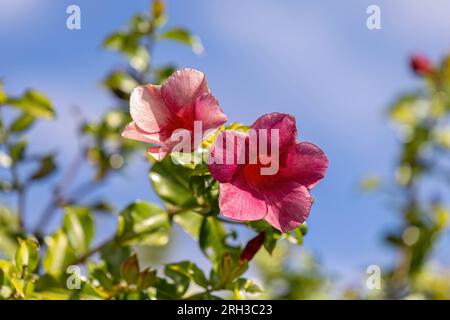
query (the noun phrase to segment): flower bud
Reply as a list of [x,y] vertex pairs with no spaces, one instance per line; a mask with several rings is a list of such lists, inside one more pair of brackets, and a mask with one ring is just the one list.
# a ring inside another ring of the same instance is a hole
[[240,256],[240,260],[245,260],[250,261],[255,255],[261,247],[263,245],[265,237],[265,232],[263,231],[254,238],[249,241],[246,246],[242,252]]
[[431,62],[426,56],[417,54],[411,57],[410,62],[411,69],[418,75],[423,76],[429,75],[433,70],[433,67]]

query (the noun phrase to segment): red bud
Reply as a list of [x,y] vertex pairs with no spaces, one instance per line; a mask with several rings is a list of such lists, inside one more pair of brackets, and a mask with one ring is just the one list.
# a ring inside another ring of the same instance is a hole
[[254,238],[249,241],[244,249],[241,253],[240,258],[240,260],[245,260],[250,261],[255,255],[261,247],[263,245],[265,237],[265,232],[263,231]]
[[423,55],[417,54],[412,56],[411,55],[410,63],[411,69],[417,74],[421,76],[425,76],[430,74],[433,70],[433,66],[430,60],[425,56]]

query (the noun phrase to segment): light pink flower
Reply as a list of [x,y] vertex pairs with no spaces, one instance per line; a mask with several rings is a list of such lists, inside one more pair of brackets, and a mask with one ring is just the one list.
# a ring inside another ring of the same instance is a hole
[[[130,112],[133,120],[124,130],[122,134],[125,138],[151,143],[157,145],[147,149],[157,160],[162,160],[173,148],[179,141],[171,138],[176,129],[185,129],[191,131],[191,137],[194,137],[194,121],[202,121],[202,135],[206,130],[214,129],[225,123],[228,119],[223,113],[217,101],[208,88],[205,76],[202,72],[191,69],[182,69],[172,74],[162,86],[149,84],[135,88],[130,96]],[[197,146],[191,144],[193,151]]]
[[[249,164],[249,160],[242,164],[235,163],[209,164],[209,169],[213,176],[220,184],[219,205],[223,215],[234,220],[249,221],[264,219],[273,226],[284,233],[299,226],[305,221],[309,214],[311,206],[311,197],[309,191],[320,180],[324,177],[328,164],[328,159],[321,149],[310,143],[298,143],[295,118],[287,114],[271,113],[258,118],[250,128],[257,130],[262,129],[268,129],[268,136],[271,129],[279,129],[279,171],[273,175],[262,175],[260,170],[263,166],[259,160],[256,164]],[[219,135],[212,149],[211,156],[222,154],[224,158],[230,155],[237,159],[241,156],[243,151],[248,153],[249,135],[234,131],[227,131]],[[231,139],[235,140],[234,150],[227,150],[226,141]],[[271,151],[270,140],[267,150]],[[220,145],[217,141],[223,141]]]

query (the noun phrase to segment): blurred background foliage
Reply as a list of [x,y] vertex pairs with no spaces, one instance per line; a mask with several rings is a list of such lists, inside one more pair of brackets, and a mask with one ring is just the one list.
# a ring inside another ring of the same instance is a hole
[[[57,153],[51,150],[32,155],[28,150],[26,136],[39,122],[55,120],[55,108],[45,94],[31,89],[18,96],[9,96],[0,84],[0,164],[2,168],[0,190],[5,195],[14,196],[17,201],[14,207],[0,206],[0,299],[174,299],[259,298],[274,299],[375,298],[402,299],[407,298],[450,299],[450,280],[447,269],[429,263],[436,241],[446,231],[449,212],[448,205],[450,130],[448,121],[450,109],[450,57],[445,58],[440,64],[434,65],[424,57],[412,57],[411,66],[417,76],[423,78],[423,87],[403,95],[389,108],[388,119],[399,133],[399,153],[392,179],[382,179],[374,175],[361,182],[363,190],[382,193],[401,220],[401,224],[388,231],[385,240],[398,254],[398,259],[383,276],[381,289],[367,290],[365,270],[361,270],[361,286],[336,288],[332,277],[321,268],[318,259],[300,247],[307,232],[306,225],[284,235],[263,222],[238,224],[220,217],[217,201],[218,187],[203,164],[172,163],[169,158],[161,162],[150,160],[149,181],[164,206],[139,200],[118,211],[107,200],[114,195],[105,194],[98,201],[86,200],[87,196],[127,166],[134,155],[144,153],[144,144],[120,138],[122,129],[130,120],[128,100],[131,92],[138,84],[161,83],[176,69],[176,64],[152,65],[152,51],[160,41],[174,41],[187,46],[196,54],[204,51],[200,39],[185,29],[168,25],[165,4],[162,0],[151,1],[148,12],[133,16],[126,27],[109,35],[103,42],[103,48],[117,52],[125,58],[127,64],[108,73],[101,83],[115,99],[115,107],[107,111],[98,122],[84,118],[80,124],[78,154],[68,165],[57,163]],[[210,268],[204,271],[193,261],[166,262],[161,254],[173,236],[173,225],[178,226],[193,238],[210,262]],[[46,183],[51,176],[56,181],[48,191],[52,197],[43,212],[35,212],[32,204],[27,203],[27,196],[36,184]],[[118,225],[112,237],[95,245],[96,216],[103,213],[114,214]],[[77,186],[72,186],[80,170],[86,166],[92,167],[93,176]],[[63,218],[58,228],[51,230],[48,222],[61,212]],[[23,221],[31,213],[40,217],[36,226],[30,227]],[[244,272],[255,281],[243,278]],[[233,128],[239,128],[241,124],[232,124]],[[253,241],[243,241],[253,236]]]

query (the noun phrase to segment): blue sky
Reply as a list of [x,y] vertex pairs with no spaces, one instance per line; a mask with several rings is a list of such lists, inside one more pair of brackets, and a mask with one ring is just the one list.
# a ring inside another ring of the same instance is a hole
[[[376,173],[387,175],[391,174],[396,154],[396,136],[385,120],[385,110],[398,94],[421,85],[408,69],[407,58],[411,53],[422,52],[436,59],[448,52],[449,44],[445,40],[450,31],[448,16],[450,2],[444,0],[428,1],[413,0],[379,1],[350,0],[342,1],[248,0],[198,0],[182,1],[168,0],[169,26],[186,26],[201,37],[206,52],[198,57],[181,45],[165,43],[156,48],[153,59],[155,64],[174,60],[179,66],[196,68],[206,73],[210,86],[230,120],[251,123],[262,114],[277,111],[296,115],[300,140],[314,142],[326,152],[330,160],[330,167],[326,178],[312,192],[316,199],[309,221],[310,230],[304,247],[316,253],[329,271],[345,277],[355,277],[369,265],[389,263],[393,258],[381,241],[382,232],[396,221],[379,197],[363,195],[358,189],[358,181],[367,174]],[[43,91],[54,101],[58,114],[58,121],[37,127],[30,137],[36,149],[58,149],[64,162],[74,156],[76,143],[75,128],[71,107],[79,106],[85,114],[94,118],[113,105],[113,99],[99,87],[100,80],[112,68],[123,65],[124,61],[116,54],[101,50],[100,43],[107,34],[126,24],[131,15],[148,8],[148,0],[122,2],[77,0],[0,0],[0,73],[9,92],[20,93],[25,87],[33,87]],[[137,160],[122,176],[114,178],[109,189],[100,191],[113,196],[119,208],[136,199],[154,200],[147,177],[147,163]],[[74,3],[81,7],[82,29],[74,31],[66,30],[66,7]],[[382,30],[371,31],[366,28],[366,7],[375,3],[381,7]],[[36,189],[29,203],[42,203],[42,195],[46,189]],[[175,250],[172,257],[178,260],[193,255],[187,250]],[[33,211],[28,209],[30,225],[34,220]],[[188,242],[180,248],[191,248],[192,243]],[[106,225],[111,228],[113,223],[105,220]],[[195,256],[202,259],[196,251]]]

